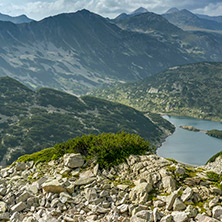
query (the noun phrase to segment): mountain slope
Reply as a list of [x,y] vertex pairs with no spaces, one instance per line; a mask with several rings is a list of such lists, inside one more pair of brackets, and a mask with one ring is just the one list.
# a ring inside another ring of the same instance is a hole
[[222,107],[221,103],[222,99],[222,63],[206,63],[200,63],[173,67],[154,76],[148,78],[142,82],[130,84],[121,85],[114,88],[99,90],[93,94],[99,97],[108,99],[112,101],[118,101],[133,107],[139,110],[161,113],[190,116],[200,118],[219,120],[222,120],[222,116],[221,111]]
[[6,21],[11,22],[17,24],[25,23],[29,23],[33,21],[35,21],[29,18],[25,15],[16,16],[14,17],[4,14],[1,14],[0,12],[0,21]]
[[178,11],[177,10],[173,10],[167,13],[162,15],[165,18],[171,23],[179,27],[184,30],[193,31],[207,31],[205,30],[212,31],[222,31],[222,24],[217,22],[217,21],[207,19],[198,17],[198,15],[196,15],[185,9]]
[[[33,91],[15,80],[3,76],[0,80],[0,161],[4,157],[3,165],[6,161],[10,162],[19,156],[25,153],[32,153],[43,148],[51,146],[59,142],[65,141],[72,138],[86,134],[92,133],[97,134],[104,132],[114,132],[125,131],[131,133],[136,133],[152,142],[156,144],[160,142],[164,134],[162,130],[141,113],[129,107],[119,104],[92,97],[86,96],[80,98],[61,92],[52,89],[42,88],[37,91]],[[160,123],[160,127],[166,125],[165,123]]]
[[[182,31],[183,38],[172,30],[171,33],[165,33],[163,29],[153,34],[134,32],[121,29],[107,19],[86,10],[82,10],[75,13],[63,14],[47,18],[39,22],[33,22],[26,24],[15,25],[9,22],[0,22],[0,76],[10,76],[22,82],[33,89],[37,89],[43,87],[48,87],[57,89],[74,94],[83,94],[98,87],[117,84],[115,83],[137,81],[175,65],[205,60],[214,61],[221,61],[222,51],[222,37],[210,35],[187,35]],[[155,19],[160,17],[153,14],[149,14]],[[144,13],[133,17],[142,16],[148,13]],[[163,26],[157,24],[157,28]],[[179,30],[175,26],[173,30]]]

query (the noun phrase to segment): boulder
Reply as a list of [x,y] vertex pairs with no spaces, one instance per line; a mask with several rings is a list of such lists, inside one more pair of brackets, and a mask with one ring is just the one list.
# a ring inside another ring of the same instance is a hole
[[184,212],[175,211],[171,213],[172,216],[174,221],[177,222],[188,222],[188,218],[189,219],[187,214]]
[[222,221],[222,206],[215,206],[212,210],[213,218],[218,219],[216,220]]
[[173,207],[174,202],[178,196],[176,191],[174,191],[171,195],[166,198],[166,208],[167,210],[171,210]]
[[62,183],[57,180],[54,180],[50,181],[46,181],[46,182],[42,184],[42,187],[45,192],[58,193],[65,192],[66,190],[66,189],[63,184],[64,183]]
[[1,201],[0,202],[0,213],[5,213],[7,209],[7,204],[5,202]]
[[19,203],[15,205],[12,207],[11,206],[11,211],[14,212],[19,212],[25,209],[26,208],[26,204],[22,202],[19,202]]
[[173,193],[171,192],[175,191],[176,187],[175,180],[171,177],[173,176],[166,176],[162,178],[162,180],[163,186],[167,193]]
[[193,194],[193,190],[189,187],[187,187],[183,192],[182,197],[181,195],[181,200],[184,202],[188,200],[192,197]]
[[17,162],[16,165],[16,170],[19,171],[24,171],[26,168],[26,164],[23,162]]
[[176,198],[173,205],[173,210],[176,211],[181,211],[185,209],[186,209],[186,205],[178,198]]
[[69,153],[71,154],[65,154],[64,157],[64,165],[70,168],[75,168],[82,167],[84,163],[84,160],[81,154],[77,153],[79,154]]
[[147,202],[148,198],[148,194],[153,188],[151,184],[144,182],[141,183],[139,183],[130,191],[129,195],[129,199],[130,197],[131,201],[133,201],[138,204],[142,204],[146,202]]
[[195,217],[196,222],[219,222],[219,221],[215,219],[205,215],[199,214]]
[[185,211],[189,217],[193,218],[197,216],[198,212],[196,208],[191,205],[187,206],[187,207]]

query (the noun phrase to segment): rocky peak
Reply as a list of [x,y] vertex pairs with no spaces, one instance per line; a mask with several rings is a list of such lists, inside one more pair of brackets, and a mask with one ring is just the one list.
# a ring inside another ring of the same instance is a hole
[[81,154],[67,154],[61,158],[47,163],[21,162],[15,162],[10,166],[1,170],[1,178],[0,193],[1,197],[0,206],[1,211],[0,215],[1,221],[26,222],[31,221],[35,222],[52,221],[96,221],[100,222],[105,221],[125,221],[134,222],[159,221],[163,222],[170,221],[180,222],[184,221],[196,221],[200,222],[205,221],[222,221],[221,192],[219,181],[212,180],[212,175],[216,175],[216,173],[210,172],[203,168],[197,168],[178,163],[175,161],[165,159],[156,155],[146,155],[140,156],[132,155],[127,158],[126,162],[108,169],[100,169],[99,165],[94,162],[86,162]]

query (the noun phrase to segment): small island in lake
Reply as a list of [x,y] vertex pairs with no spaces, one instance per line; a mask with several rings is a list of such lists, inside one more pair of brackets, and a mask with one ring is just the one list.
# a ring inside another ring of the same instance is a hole
[[222,130],[218,130],[214,129],[212,130],[208,130],[206,133],[207,135],[221,139],[222,139]]
[[192,126],[184,125],[185,126],[180,126],[180,128],[191,131],[197,132],[204,131],[202,130],[201,130]]

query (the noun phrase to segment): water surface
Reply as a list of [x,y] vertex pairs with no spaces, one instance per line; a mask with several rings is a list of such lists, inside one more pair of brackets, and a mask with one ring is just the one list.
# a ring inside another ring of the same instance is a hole
[[222,130],[222,123],[213,121],[203,120],[188,117],[168,116],[162,116],[176,126],[176,129],[173,135],[169,136],[159,149],[157,150],[157,154],[163,157],[172,158],[181,162],[197,165],[201,165],[205,164],[210,157],[219,152],[222,151],[222,139],[213,138],[207,135],[203,132],[196,132],[185,130],[178,127],[184,125],[194,126],[199,129],[208,130],[215,129]]

